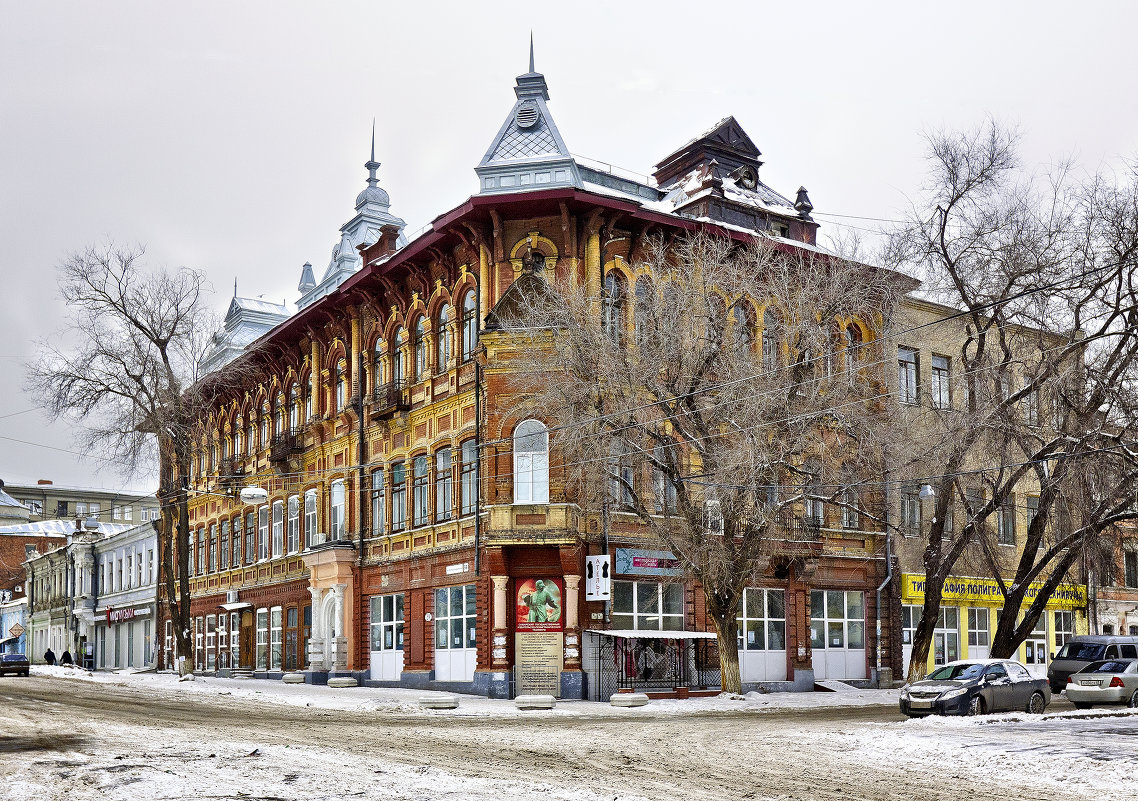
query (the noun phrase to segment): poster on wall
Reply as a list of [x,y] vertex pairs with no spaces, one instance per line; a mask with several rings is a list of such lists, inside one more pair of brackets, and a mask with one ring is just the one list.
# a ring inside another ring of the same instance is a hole
[[516,632],[561,632],[563,628],[563,579],[556,578],[517,579],[516,588]]
[[559,632],[545,631],[543,632],[520,632],[515,635],[515,664],[517,691],[518,695],[527,695],[531,694],[560,696],[560,678],[564,663],[563,634]]
[[586,590],[585,597],[586,601],[607,601],[611,599],[611,557],[607,554],[601,555],[586,556]]
[[680,562],[671,551],[625,548],[617,548],[615,552],[615,573],[620,574],[655,576],[680,576],[684,573]]

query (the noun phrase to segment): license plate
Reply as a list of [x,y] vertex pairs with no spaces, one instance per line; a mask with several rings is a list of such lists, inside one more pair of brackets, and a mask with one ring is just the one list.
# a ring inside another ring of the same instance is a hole
[[931,700],[920,700],[914,699],[910,701],[910,707],[916,709],[927,709],[931,708],[932,704]]
[[1079,680],[1077,683],[1081,686],[1088,686],[1101,687],[1101,681],[1095,680]]

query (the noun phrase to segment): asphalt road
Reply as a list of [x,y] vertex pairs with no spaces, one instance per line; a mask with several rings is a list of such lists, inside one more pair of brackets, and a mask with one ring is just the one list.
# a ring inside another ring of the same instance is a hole
[[[45,801],[52,799],[265,799],[504,799],[534,795],[543,799],[896,799],[953,799],[998,787],[998,794],[1023,799],[1115,798],[1113,773],[1106,771],[1101,782],[1079,781],[1082,762],[1111,764],[1111,753],[1124,746],[1138,753],[1138,719],[1054,718],[964,726],[952,721],[903,722],[895,707],[883,706],[668,715],[622,719],[609,716],[460,718],[437,715],[333,711],[203,695],[184,696],[67,678],[0,678],[0,797]],[[1058,758],[1072,773],[1058,778],[1030,767]],[[1049,711],[1070,707],[1060,699]]]

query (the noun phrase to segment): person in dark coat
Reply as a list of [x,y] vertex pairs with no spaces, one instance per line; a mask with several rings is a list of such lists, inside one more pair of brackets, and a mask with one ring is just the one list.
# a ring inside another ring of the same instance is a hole
[[54,652],[49,648],[48,648],[44,654],[44,658],[45,662],[49,665],[55,665],[56,661],[56,656]]
[[65,649],[60,659],[60,665],[72,665],[73,661],[72,657],[69,651]]

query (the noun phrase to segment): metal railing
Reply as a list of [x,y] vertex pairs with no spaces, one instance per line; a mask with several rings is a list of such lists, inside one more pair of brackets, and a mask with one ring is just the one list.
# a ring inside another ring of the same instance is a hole
[[395,381],[377,386],[372,394],[374,406],[373,412],[380,415],[396,411],[409,409],[411,405],[409,387],[407,381]]

